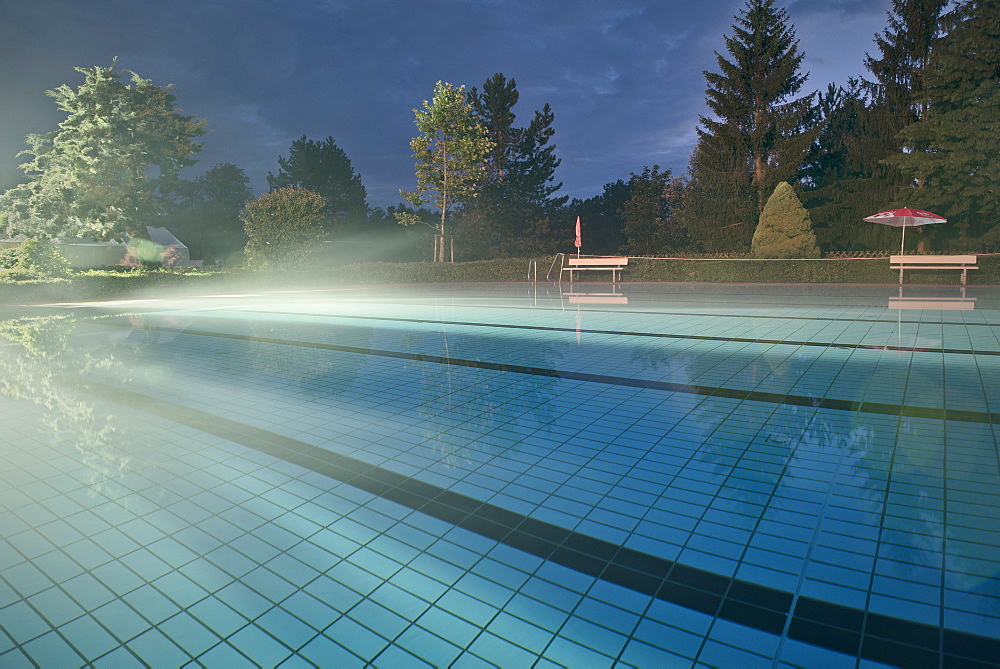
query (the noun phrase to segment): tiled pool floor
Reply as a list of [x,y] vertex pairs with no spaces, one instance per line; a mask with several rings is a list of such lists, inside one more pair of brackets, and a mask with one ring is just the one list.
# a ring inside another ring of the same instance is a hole
[[0,666],[11,666],[508,666],[990,666],[1000,655],[1000,573],[997,429],[1000,421],[1000,292],[971,288],[964,302],[942,289],[900,307],[895,288],[627,286],[623,294],[561,294],[557,288],[480,286],[198,297],[50,307],[0,313],[0,515]]

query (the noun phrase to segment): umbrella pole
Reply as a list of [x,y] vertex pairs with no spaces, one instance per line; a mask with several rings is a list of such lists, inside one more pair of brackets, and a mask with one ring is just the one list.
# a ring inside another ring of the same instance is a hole
[[902,227],[901,251],[901,255],[905,254],[905,249],[904,251],[905,243],[905,227],[906,229],[905,223]]

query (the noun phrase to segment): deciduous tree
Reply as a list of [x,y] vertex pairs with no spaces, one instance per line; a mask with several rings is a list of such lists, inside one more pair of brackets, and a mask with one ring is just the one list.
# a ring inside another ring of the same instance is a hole
[[[413,191],[399,191],[404,199],[415,207],[433,202],[440,215],[439,222],[434,226],[438,234],[444,234],[449,212],[474,200],[484,182],[486,169],[485,158],[492,146],[482,125],[475,116],[465,96],[464,86],[456,86],[440,81],[436,84],[432,101],[423,101],[423,109],[414,109],[415,123],[420,134],[412,140],[410,144],[416,163],[417,188]],[[396,217],[400,224],[409,225],[422,222],[419,218],[406,212],[399,212]]]
[[23,233],[31,237],[88,236],[103,240],[125,235],[144,236],[144,227],[159,211],[154,193],[159,183],[173,178],[179,170],[196,162],[192,157],[203,146],[194,140],[205,133],[204,121],[179,113],[170,86],[157,86],[133,72],[112,67],[75,68],[86,80],[77,90],[65,84],[47,93],[67,116],[53,133],[27,136],[31,160],[21,166],[31,180],[10,190],[0,197],[0,207],[7,215],[8,234]]
[[165,197],[163,224],[188,246],[192,258],[203,259],[225,258],[243,249],[248,241],[239,215],[253,196],[249,178],[242,169],[231,163],[220,163],[192,181],[179,180],[173,184]]

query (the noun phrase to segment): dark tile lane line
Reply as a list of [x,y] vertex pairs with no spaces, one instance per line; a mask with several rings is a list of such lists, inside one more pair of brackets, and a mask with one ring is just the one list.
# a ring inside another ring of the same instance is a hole
[[[320,314],[240,309],[234,313],[253,313],[320,318],[333,318],[461,326],[588,334],[597,334],[653,338],[740,343],[753,343],[775,345],[805,346],[842,349],[867,349],[912,352],[925,352],[976,355],[991,355],[1000,356],[1000,350],[983,350],[925,347],[883,346],[860,344],[828,342],[714,336],[587,329],[545,326],[422,319],[334,314],[330,313]],[[920,321],[903,321],[903,323],[927,324]],[[875,322],[898,323],[887,321],[871,321]],[[965,325],[957,322],[950,325]],[[822,319],[803,319],[807,320],[824,320]]]
[[[553,369],[386,350],[336,345],[332,344],[218,332],[145,325],[143,329],[183,334],[273,344],[385,357],[440,364],[620,386],[632,387],[748,401],[754,401],[874,414],[992,424],[1000,424],[1000,413],[906,405],[902,405],[787,394],[649,380]],[[133,326],[105,321],[101,324],[127,328]]]
[[788,616],[792,616],[787,636],[806,643],[874,661],[903,666],[989,666],[1000,654],[1000,640],[917,623],[807,597],[799,597],[792,612],[793,594],[762,585],[723,576],[621,546],[536,519],[288,437],[162,399],[79,377],[60,377],[60,381],[76,390],[206,432],[302,467],[512,547],[600,579],[678,605],[779,636]]

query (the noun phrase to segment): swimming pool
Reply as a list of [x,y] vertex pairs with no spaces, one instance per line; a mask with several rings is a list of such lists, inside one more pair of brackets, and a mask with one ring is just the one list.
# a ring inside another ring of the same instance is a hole
[[0,371],[3,472],[0,476],[0,665],[235,666],[722,666],[988,665],[1000,657],[1000,574],[997,430],[1000,408],[1000,292],[992,289],[796,286],[571,286],[486,285],[225,295],[36,307],[0,312]]

